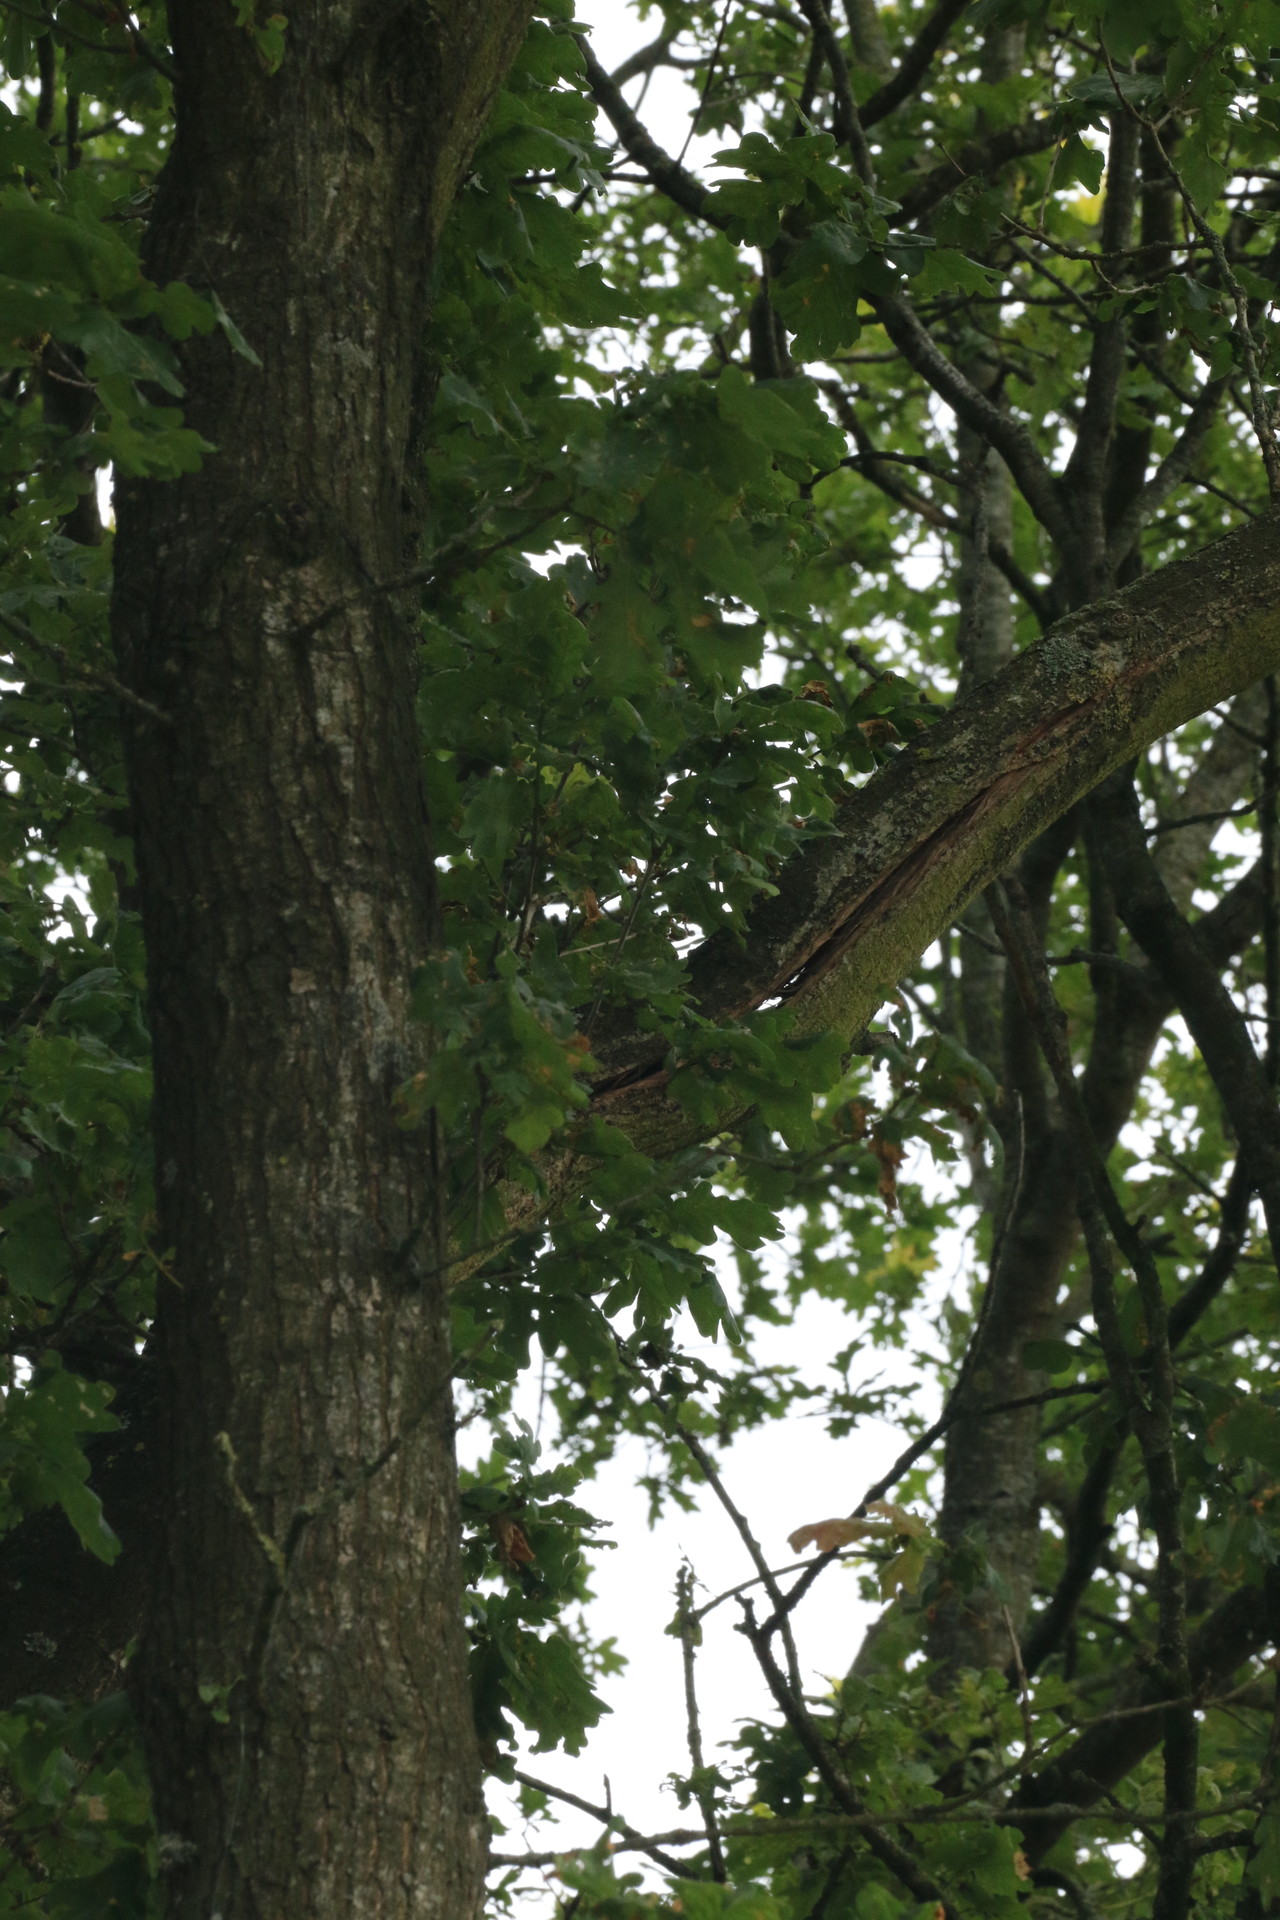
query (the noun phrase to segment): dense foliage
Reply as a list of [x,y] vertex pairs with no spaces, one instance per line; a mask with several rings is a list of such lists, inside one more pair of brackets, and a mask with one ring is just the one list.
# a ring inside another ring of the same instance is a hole
[[[778,1708],[729,1767],[670,1730],[696,1832],[683,1842],[612,1829],[595,1853],[560,1862],[564,1913],[797,1919],[1128,1912],[1258,1920],[1280,1904],[1275,1685],[1280,1409],[1266,1142],[1235,1047],[1274,1085],[1280,985],[1275,812],[1280,703],[1271,682],[1180,730],[1034,844],[1013,883],[933,944],[867,1032],[812,1031],[780,988],[758,1006],[707,990],[801,850],[832,834],[845,796],[927,740],[938,715],[1065,615],[1266,510],[1275,456],[1271,302],[1280,273],[1280,8],[1266,0],[939,0],[933,6],[681,0],[647,10],[656,37],[611,80],[566,5],[540,7],[448,223],[428,334],[435,405],[418,464],[422,751],[439,887],[439,938],[413,989],[431,1058],[396,1097],[444,1184],[409,1258],[452,1271],[459,1392],[495,1437],[463,1491],[478,1727],[487,1765],[510,1779],[516,1735],[578,1751],[611,1655],[583,1639],[591,1471],[629,1433],[652,1443],[654,1502],[715,1498],[715,1449],[802,1400],[848,1434],[886,1395],[762,1366],[752,1340],[812,1292],[846,1306],[853,1341],[908,1342],[938,1233],[971,1206],[974,1292],[942,1302],[944,1420],[926,1437],[909,1403],[889,1409],[921,1446],[860,1513],[800,1544],[866,1561],[887,1622],[828,1698],[801,1688],[802,1591],[761,1568],[741,1613]],[[0,158],[1,728],[4,742],[1,1526],[58,1505],[91,1555],[120,1551],[94,1484],[171,1267],[154,1225],[145,984],[120,736],[149,715],[117,675],[108,636],[111,542],[95,503],[106,470],[160,485],[217,454],[184,425],[174,342],[217,329],[253,357],[216,287],[151,284],[138,254],[173,121],[163,9],[5,3]],[[148,1914],[177,1838],[154,1833],[123,1693],[67,1701],[51,1642],[47,1683],[0,1716],[0,1912]],[[646,80],[668,66],[693,76],[698,136],[719,142],[704,178],[658,148],[642,126]],[[539,1455],[512,1398],[540,1354],[560,1428],[553,1458]],[[268,68],[289,60],[288,23],[236,2]],[[918,1141],[945,1171],[930,1202],[897,1172]],[[663,1074],[663,1122],[631,1123],[627,1094]],[[1167,970],[1184,937],[1226,991]],[[503,1853],[495,1902],[519,1910],[521,1861]],[[634,1879],[614,1842],[657,1861],[664,1893]],[[1013,1496],[990,1467],[1007,1445],[1031,1491]],[[687,1593],[676,1625],[695,1673],[698,1611]],[[209,1675],[209,1713],[235,1714],[234,1683]],[[1118,1880],[1115,1842],[1143,1863]]]

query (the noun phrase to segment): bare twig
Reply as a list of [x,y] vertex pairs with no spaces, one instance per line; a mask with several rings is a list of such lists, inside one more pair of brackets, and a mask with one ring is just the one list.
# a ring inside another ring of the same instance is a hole
[[742,1541],[775,1610],[774,1618],[781,1629],[786,1654],[790,1684],[798,1698],[802,1693],[798,1657],[780,1589],[748,1522],[731,1497],[710,1455],[699,1438],[675,1414],[662,1394],[650,1385],[646,1389],[651,1400],[663,1416],[669,1430],[679,1438],[694,1458]]
[[709,61],[698,104],[690,120],[690,125],[676,162],[677,167],[682,166],[706,108],[715,76],[733,6],[734,0],[724,0],[716,38]]
[[[688,1865],[662,1851],[665,1845],[684,1843],[679,1835],[645,1837],[614,1813],[611,1806],[594,1805],[570,1791],[516,1769],[512,1777],[519,1783],[573,1807],[597,1819],[608,1829],[620,1836],[615,1844],[621,1849],[645,1852],[669,1873],[681,1878],[700,1877],[691,1873]],[[567,1850],[562,1848],[558,1853],[520,1856],[491,1856],[490,1865],[550,1865]]]
[[704,1824],[713,1879],[722,1885],[728,1878],[718,1826],[714,1795],[707,1782],[696,1688],[696,1649],[701,1637],[697,1613],[692,1604],[694,1580],[692,1569],[686,1560],[678,1571],[676,1591],[685,1693],[687,1737],[693,1772],[693,1790]]
[[1036,1748],[1036,1743],[1027,1672],[1018,1638],[1008,1606],[1002,1605],[1001,1611],[1011,1647],[1013,1665],[1017,1680],[1019,1705],[1024,1731],[1023,1763],[1029,1770]]

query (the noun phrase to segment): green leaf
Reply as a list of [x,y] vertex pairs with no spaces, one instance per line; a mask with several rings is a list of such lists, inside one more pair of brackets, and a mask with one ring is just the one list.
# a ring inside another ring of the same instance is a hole
[[1054,1375],[1078,1372],[1082,1364],[1084,1356],[1066,1341],[1057,1339],[1030,1341],[1023,1347],[1023,1360],[1027,1367]]
[[722,372],[715,388],[721,418],[776,454],[792,454],[811,462],[815,466],[827,468],[837,466],[845,451],[844,436],[820,413],[812,383],[795,379],[773,383],[748,380],[740,368],[729,366]]
[[119,1424],[107,1410],[112,1390],[103,1384],[85,1382],[63,1369],[54,1355],[40,1365],[25,1388],[11,1390],[0,1415],[0,1470],[8,1500],[14,1504],[13,1519],[51,1504],[60,1505],[85,1546],[108,1565],[116,1558],[121,1544],[103,1516],[101,1501],[87,1484],[89,1465],[76,1436],[85,1432],[107,1432]]
[[864,236],[847,221],[825,220],[816,224],[793,254],[782,273],[769,284],[773,301],[795,337],[796,353],[801,359],[820,358],[856,342],[862,329],[857,307],[867,280],[865,264],[869,247]]
[[1061,144],[1057,150],[1054,179],[1057,186],[1064,187],[1078,181],[1091,196],[1100,191],[1105,158],[1102,152],[1086,145],[1078,133],[1071,133]]

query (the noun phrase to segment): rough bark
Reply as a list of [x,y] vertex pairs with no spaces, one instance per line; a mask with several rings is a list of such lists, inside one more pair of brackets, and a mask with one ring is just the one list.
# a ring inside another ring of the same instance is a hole
[[407,990],[431,937],[431,868],[418,769],[413,609],[377,590],[413,553],[412,453],[428,389],[427,299],[434,242],[529,11],[523,0],[489,6],[304,4],[291,8],[283,67],[268,77],[231,11],[188,0],[171,8],[179,127],[149,236],[149,271],[215,288],[262,361],[258,369],[215,338],[184,352],[188,420],[217,449],[180,485],[121,490],[114,625],[124,675],[172,724],[134,729],[128,748],[155,1041],[159,1237],[171,1266],[154,1333],[164,1433],[152,1465],[165,1522],[142,1653],[131,1675],[170,1861],[169,1910],[223,1916],[464,1916],[477,1910],[485,1844],[461,1618],[447,1329],[439,1287],[401,1273],[395,1256],[432,1201],[420,1147],[396,1128],[392,1097],[416,1057]]
[[[780,995],[796,1008],[802,1030],[858,1031],[918,956],[1033,839],[1126,758],[1196,714],[1255,683],[1280,653],[1280,560],[1273,518],[1268,515],[1061,622],[838,807],[833,833],[811,843],[788,867],[775,894],[753,914],[746,939],[717,932],[690,959],[690,974],[701,1012],[729,1019]],[[593,1050],[603,1065],[598,1091],[633,1110],[645,1136],[662,1137],[663,1120],[642,1121],[634,1099],[641,1079],[652,1089],[662,1068],[652,1036],[636,1035],[618,1022],[593,1036]]]

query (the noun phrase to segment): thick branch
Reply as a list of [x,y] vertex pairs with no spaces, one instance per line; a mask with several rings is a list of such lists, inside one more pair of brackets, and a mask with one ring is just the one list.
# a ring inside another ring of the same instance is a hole
[[964,10],[969,0],[940,0],[904,55],[894,75],[865,102],[861,110],[861,118],[864,129],[877,124],[913,93],[927,72],[934,56],[952,26]]
[[[1095,322],[1084,401],[1075,444],[1063,477],[1063,489],[1071,494],[1077,513],[1083,517],[1087,567],[1101,571],[1105,538],[1102,516],[1105,477],[1125,368],[1128,325],[1122,310]],[[1106,198],[1100,239],[1104,254],[1119,255],[1130,246],[1137,196],[1138,128],[1124,112],[1112,116]]]
[[1132,780],[1118,775],[1098,796],[1093,805],[1102,829],[1099,835],[1121,915],[1183,1013],[1247,1159],[1262,1201],[1274,1253],[1280,1247],[1280,1111],[1263,1065],[1252,1045],[1244,1019],[1194,932],[1170,898],[1148,852]]
[[626,100],[620,87],[597,59],[586,36],[578,36],[577,43],[583,55],[587,76],[595,99],[614,127],[626,152],[648,175],[655,185],[676,204],[695,217],[706,219],[705,205],[707,189],[654,141]]
[[726,933],[715,934],[691,957],[691,978],[701,1011],[715,1019],[733,1018],[781,993],[795,1004],[805,1031],[830,1026],[855,1033],[932,939],[1053,820],[1147,743],[1258,679],[1280,655],[1280,553],[1271,515],[1060,623],[839,807],[834,834],[812,842],[782,871],[777,895],[757,909],[743,943]]
[[999,130],[982,139],[967,143],[950,152],[902,195],[898,220],[901,225],[913,225],[924,219],[945,198],[970,179],[986,177],[1010,160],[1044,151],[1060,137],[1055,118],[1047,115],[1042,118]]
[[1001,455],[1037,519],[1060,547],[1070,547],[1073,528],[1058,482],[1045,463],[1027,427],[973,385],[939,347],[906,297],[897,294],[875,298],[872,303],[881,325],[912,368],[955,413]]

